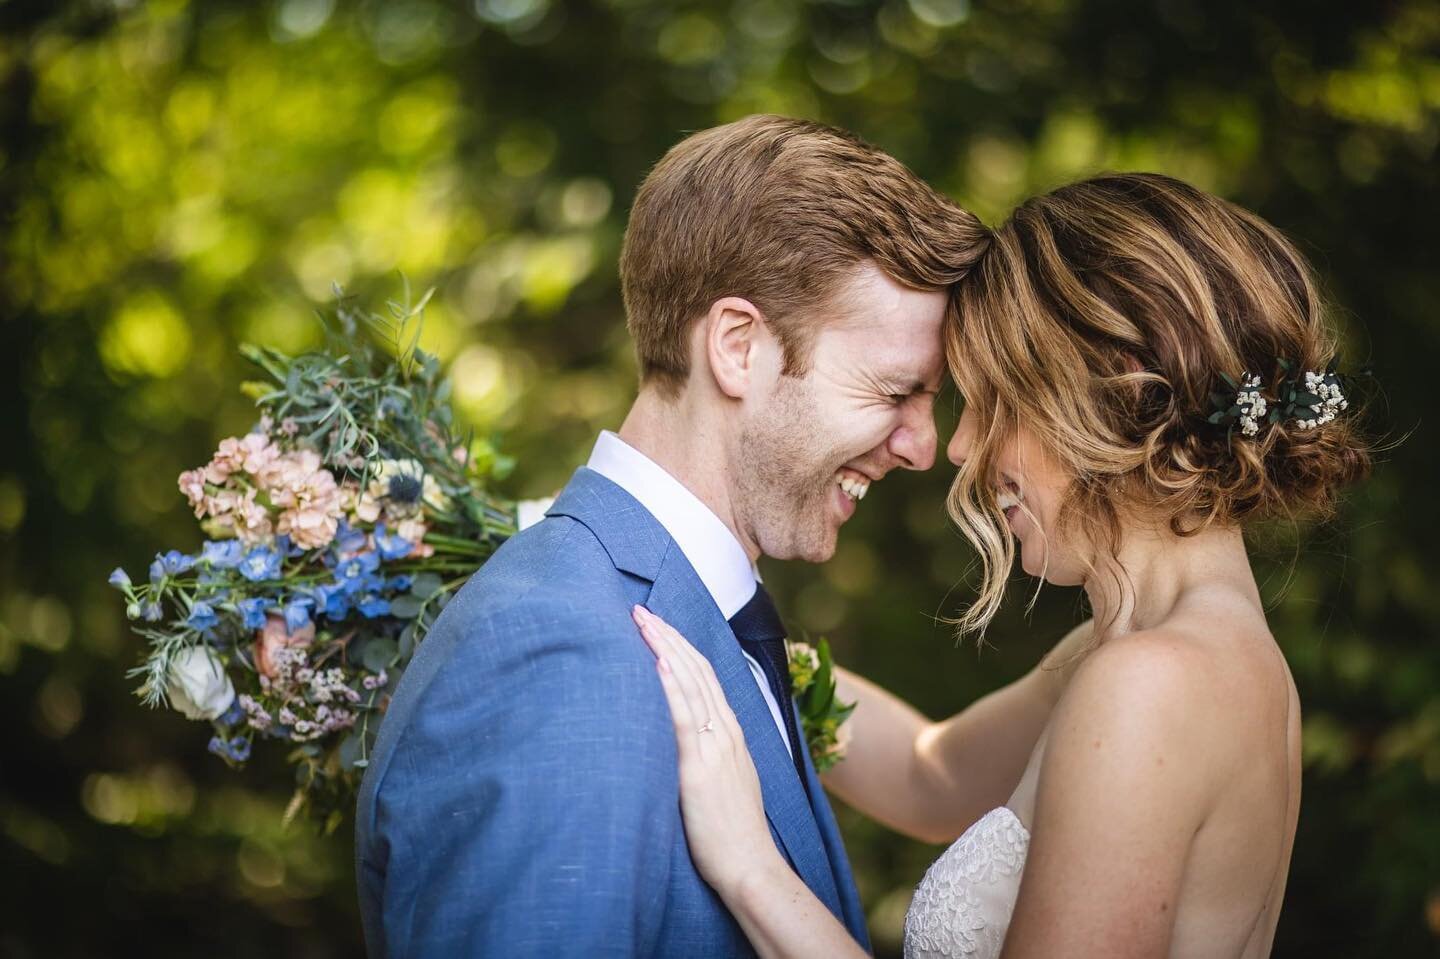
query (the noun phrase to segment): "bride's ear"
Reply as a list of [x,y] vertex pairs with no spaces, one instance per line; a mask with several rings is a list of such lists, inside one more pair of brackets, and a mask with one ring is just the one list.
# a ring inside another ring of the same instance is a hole
[[744,398],[755,382],[766,346],[772,339],[762,314],[750,301],[736,297],[725,297],[713,303],[701,326],[703,339],[701,344],[708,365],[717,387],[725,395],[734,399]]
[[1121,359],[1124,370],[1121,379],[1129,388],[1132,401],[1138,403],[1142,398],[1147,385],[1158,382],[1163,383],[1163,377],[1147,369],[1142,360],[1133,353],[1125,352]]

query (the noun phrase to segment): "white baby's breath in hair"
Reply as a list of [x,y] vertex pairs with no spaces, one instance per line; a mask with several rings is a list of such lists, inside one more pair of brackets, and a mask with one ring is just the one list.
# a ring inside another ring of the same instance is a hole
[[1265,416],[1268,408],[1267,401],[1260,392],[1261,380],[1259,376],[1246,373],[1242,378],[1235,400],[1235,405],[1240,407],[1239,422],[1242,434],[1246,436],[1253,436],[1258,433],[1260,424]]
[[1269,397],[1262,392],[1262,377],[1246,371],[1238,382],[1223,372],[1219,375],[1225,387],[1210,393],[1212,411],[1207,418],[1208,423],[1230,430],[1238,429],[1244,437],[1255,437],[1265,423],[1293,423],[1296,430],[1304,431],[1313,430],[1335,420],[1339,413],[1350,407],[1344,392],[1345,377],[1336,372],[1333,365],[1324,371],[1300,371],[1287,359],[1282,358],[1276,361],[1282,377]]
[[1311,430],[1334,420],[1340,411],[1348,409],[1349,403],[1343,393],[1337,374],[1330,372],[1305,371],[1304,376],[1305,391],[1318,398],[1318,402],[1311,403],[1307,408],[1314,415],[1297,419],[1297,428],[1303,430]]

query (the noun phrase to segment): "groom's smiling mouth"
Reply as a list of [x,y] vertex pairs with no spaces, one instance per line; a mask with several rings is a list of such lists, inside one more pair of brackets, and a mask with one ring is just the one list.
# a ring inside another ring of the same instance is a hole
[[873,480],[864,474],[847,467],[843,467],[835,474],[835,481],[842,491],[854,502],[863,499]]

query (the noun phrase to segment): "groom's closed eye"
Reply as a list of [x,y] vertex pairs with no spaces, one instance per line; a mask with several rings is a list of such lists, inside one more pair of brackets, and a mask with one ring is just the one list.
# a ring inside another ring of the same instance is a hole
[[917,382],[907,387],[892,386],[887,398],[893,403],[898,405],[917,397],[923,399],[928,398],[932,403],[939,391],[927,388],[925,384]]

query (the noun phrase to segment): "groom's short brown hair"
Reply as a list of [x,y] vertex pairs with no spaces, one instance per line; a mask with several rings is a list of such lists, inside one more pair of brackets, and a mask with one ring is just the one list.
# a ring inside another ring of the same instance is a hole
[[652,383],[673,396],[689,377],[689,327],[719,299],[732,295],[750,300],[762,313],[784,348],[786,374],[802,374],[808,365],[810,341],[820,324],[801,317],[804,307],[823,308],[860,261],[870,259],[897,283],[917,289],[945,289],[963,277],[987,246],[989,233],[975,216],[939,194],[894,158],[845,131],[814,122],[760,114],[691,135],[668,151],[641,184],[631,212],[621,259],[621,278],[628,324],[637,349],[642,383]]

